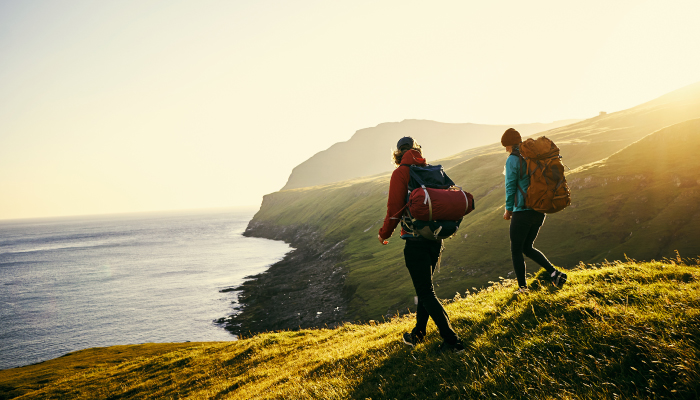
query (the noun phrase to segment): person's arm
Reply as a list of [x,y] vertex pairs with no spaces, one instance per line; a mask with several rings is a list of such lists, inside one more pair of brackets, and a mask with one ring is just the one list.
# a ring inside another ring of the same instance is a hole
[[505,169],[505,185],[506,199],[504,219],[509,219],[514,209],[516,197],[518,177],[519,177],[519,160],[517,156],[509,156],[507,159]]
[[378,236],[380,240],[383,244],[390,237],[400,221],[402,210],[406,204],[406,198],[408,190],[408,183],[410,176],[407,168],[398,167],[392,174],[389,190],[387,204],[387,213],[383,225],[379,231]]

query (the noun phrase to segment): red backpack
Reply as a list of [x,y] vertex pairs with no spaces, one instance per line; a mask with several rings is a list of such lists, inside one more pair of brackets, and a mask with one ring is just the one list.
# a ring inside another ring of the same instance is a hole
[[456,186],[444,171],[441,165],[434,165],[420,166],[402,164],[410,168],[410,180],[408,186],[407,203],[401,221],[403,229],[410,235],[423,237],[432,240],[438,240],[448,238],[455,234],[464,216],[474,210],[474,199],[472,195]]

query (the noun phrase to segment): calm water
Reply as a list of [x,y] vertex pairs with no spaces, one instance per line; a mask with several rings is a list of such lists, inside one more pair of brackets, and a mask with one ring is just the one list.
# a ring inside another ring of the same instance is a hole
[[291,249],[283,242],[243,237],[242,233],[255,210],[251,209],[228,210],[12,221],[0,222],[0,369],[25,365],[57,357],[69,352],[90,347],[151,342],[223,341],[236,339],[212,320],[232,314],[238,292],[219,293],[221,289],[241,284],[246,276],[264,271],[271,264],[279,260]]

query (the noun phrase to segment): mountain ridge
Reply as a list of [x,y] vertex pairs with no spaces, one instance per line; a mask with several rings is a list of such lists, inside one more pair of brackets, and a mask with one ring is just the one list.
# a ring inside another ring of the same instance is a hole
[[546,130],[579,120],[563,120],[550,123],[538,123],[507,125],[493,125],[469,123],[446,123],[428,120],[406,119],[400,122],[385,122],[373,127],[357,130],[348,141],[335,143],[328,148],[317,153],[294,168],[282,190],[286,190],[320,185],[387,172],[393,168],[390,159],[390,154],[398,139],[403,136],[411,136],[420,143],[433,159],[440,158],[451,155],[454,148],[464,148],[476,147],[497,140],[504,130],[512,126],[527,134]]

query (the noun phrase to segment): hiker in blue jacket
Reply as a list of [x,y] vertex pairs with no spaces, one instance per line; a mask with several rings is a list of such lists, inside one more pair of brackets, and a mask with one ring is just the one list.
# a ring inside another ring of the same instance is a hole
[[526,265],[523,255],[527,256],[545,269],[549,274],[552,284],[557,287],[561,287],[566,281],[567,275],[560,271],[556,270],[543,253],[533,247],[534,242],[545,219],[545,214],[526,207],[524,194],[530,185],[530,177],[527,173],[525,162],[520,155],[519,146],[522,142],[519,132],[510,127],[502,136],[501,142],[509,154],[505,167],[505,184],[506,198],[505,211],[503,218],[510,221],[510,235],[512,260],[519,287],[516,293],[524,293],[528,291],[526,280]]

